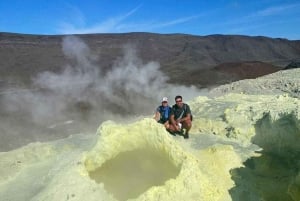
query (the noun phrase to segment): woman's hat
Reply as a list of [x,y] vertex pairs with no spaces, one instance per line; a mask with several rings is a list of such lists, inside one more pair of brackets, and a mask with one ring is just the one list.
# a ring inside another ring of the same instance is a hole
[[167,97],[163,97],[162,100],[162,102],[168,102],[168,98]]

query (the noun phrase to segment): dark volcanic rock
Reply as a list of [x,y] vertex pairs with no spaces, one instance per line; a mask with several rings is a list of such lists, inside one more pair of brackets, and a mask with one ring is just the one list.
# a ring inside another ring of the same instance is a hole
[[254,62],[239,62],[223,63],[213,68],[213,70],[222,72],[232,76],[238,79],[250,79],[269,74],[273,73],[282,69],[282,68],[275,66],[271,64],[257,61],[252,61]]
[[294,62],[292,62],[284,68],[284,70],[296,68],[300,68],[300,62],[292,61]]
[[[300,57],[300,41],[291,41],[284,39],[275,39],[263,37],[234,36],[220,35],[198,36],[179,34],[169,34],[165,35],[161,34],[143,33],[126,33],[122,34],[94,34],[78,35],[90,48],[93,54],[100,57],[96,64],[104,71],[111,68],[115,60],[123,55],[122,49],[125,44],[130,44],[136,48],[139,57],[145,63],[152,61],[156,61],[160,63],[161,68],[170,78],[170,82],[174,83],[190,85],[192,84],[204,87],[213,84],[219,84],[231,81],[230,75],[228,78],[228,70],[216,70],[210,71],[216,66],[222,66],[222,63],[234,63],[231,69],[236,68],[235,62],[241,63],[245,62],[258,61],[263,62],[282,67],[294,60]],[[59,72],[69,62],[62,52],[62,40],[64,36],[60,35],[53,36],[39,35],[28,35],[4,33],[0,33],[0,78],[1,82],[10,83],[29,84],[33,76],[42,71],[48,71]],[[245,64],[243,67],[242,79],[249,71],[245,70],[249,64]],[[257,76],[252,68],[250,77],[261,76],[259,68]],[[238,80],[241,73],[235,73]]]

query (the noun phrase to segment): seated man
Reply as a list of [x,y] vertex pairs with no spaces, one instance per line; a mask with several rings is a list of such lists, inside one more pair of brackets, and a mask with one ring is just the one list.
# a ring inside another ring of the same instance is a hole
[[172,108],[168,105],[168,101],[167,97],[163,97],[162,102],[160,106],[158,106],[156,110],[154,119],[159,123],[164,124],[165,128],[168,129],[169,127],[169,120],[171,109]]
[[168,131],[174,134],[175,133],[183,134],[183,129],[185,129],[184,139],[185,137],[185,139],[189,138],[189,130],[191,129],[192,125],[192,120],[191,111],[189,105],[182,102],[182,96],[179,95],[175,97],[175,101],[176,103],[177,104],[173,105],[170,116],[170,123]]

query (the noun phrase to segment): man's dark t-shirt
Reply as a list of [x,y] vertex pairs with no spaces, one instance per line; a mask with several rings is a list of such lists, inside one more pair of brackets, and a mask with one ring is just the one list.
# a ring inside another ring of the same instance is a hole
[[175,120],[183,118],[187,116],[187,114],[190,114],[191,116],[191,111],[189,105],[188,105],[184,103],[183,102],[183,106],[181,108],[177,105],[176,104],[172,106],[171,114],[169,115],[174,115]]

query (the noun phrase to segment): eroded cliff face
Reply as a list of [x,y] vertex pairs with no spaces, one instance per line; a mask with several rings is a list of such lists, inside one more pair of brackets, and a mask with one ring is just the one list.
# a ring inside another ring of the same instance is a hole
[[[190,139],[186,140],[179,136],[173,136],[167,133],[162,125],[158,124],[149,116],[128,124],[124,124],[108,121],[101,124],[96,134],[91,136],[81,135],[75,135],[62,140],[45,143],[33,143],[13,151],[0,153],[0,196],[2,200],[104,200],[164,200],[239,201],[276,200],[295,201],[300,200],[300,174],[299,169],[300,151],[300,115],[299,110],[300,100],[280,90],[263,94],[231,93],[216,97],[198,97],[189,102],[194,117],[192,129],[190,133]],[[296,70],[288,72],[298,75],[300,71]],[[249,84],[261,80],[248,80]]]

